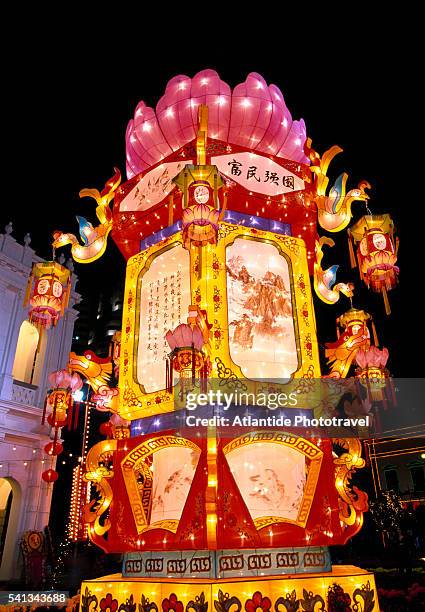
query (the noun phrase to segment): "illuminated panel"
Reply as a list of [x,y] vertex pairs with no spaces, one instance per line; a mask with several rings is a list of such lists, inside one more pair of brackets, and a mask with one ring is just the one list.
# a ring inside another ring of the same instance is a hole
[[153,493],[151,519],[151,524],[166,520],[180,520],[193,479],[199,458],[200,452],[192,448],[178,447],[162,448],[153,455]]
[[291,521],[296,521],[301,507],[306,479],[306,467],[304,455],[294,449],[278,444],[264,444],[260,442],[247,446],[242,446],[234,450],[227,455],[228,463],[243,499],[254,521],[261,518],[272,516]]
[[167,163],[162,164],[141,177],[133,188],[120,203],[120,211],[142,211],[148,209],[162,201],[171,191],[174,186],[172,180],[183,168],[187,163],[191,163],[191,160],[183,160],[183,161]]
[[238,365],[247,378],[270,380],[288,378],[298,369],[298,363],[295,334],[292,312],[291,288],[288,262],[278,251],[275,246],[260,241],[237,238],[226,250],[227,294],[230,354],[234,363]]
[[165,388],[166,357],[170,350],[165,338],[167,331],[172,330],[180,323],[186,323],[188,308],[191,302],[190,289],[190,254],[180,244],[160,253],[154,258],[149,268],[142,277],[140,285],[140,300],[139,341],[137,349],[137,381],[143,386],[146,393],[155,392]]
[[304,181],[289,170],[283,167],[267,157],[247,152],[242,152],[229,155],[216,156],[211,158],[211,163],[217,166],[219,171],[238,183],[247,189],[270,196],[275,196],[296,191],[304,190],[305,186]]

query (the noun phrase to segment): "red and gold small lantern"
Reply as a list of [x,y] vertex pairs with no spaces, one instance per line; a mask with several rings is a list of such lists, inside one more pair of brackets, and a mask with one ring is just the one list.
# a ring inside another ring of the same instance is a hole
[[172,331],[168,331],[165,337],[172,351],[169,356],[168,365],[166,375],[166,387],[171,392],[173,385],[173,370],[179,374],[182,393],[189,386],[194,386],[196,379],[200,379],[204,383],[208,377],[209,369],[209,359],[203,350],[205,342],[205,332],[202,331],[202,319],[198,317],[201,327],[196,322],[197,310],[196,315],[188,318],[189,323],[184,323],[179,325]]
[[367,215],[361,218],[353,227],[348,230],[349,238],[350,255],[352,267],[356,266],[352,242],[357,246],[357,262],[361,278],[373,291],[382,293],[387,314],[391,313],[387,292],[395,287],[398,281],[399,268],[395,265],[397,260],[398,240],[394,238],[394,224],[389,214],[381,215]]
[[69,302],[70,288],[70,270],[56,262],[44,262],[34,263],[30,277],[28,281],[26,296],[24,302],[24,307],[30,302],[29,317],[29,321],[39,328],[43,328],[48,329],[57,324]]
[[356,370],[356,375],[362,385],[367,388],[371,401],[383,401],[386,399],[385,394],[385,390],[387,386],[389,378],[389,372],[386,366],[389,356],[388,349],[384,348],[380,349],[375,346],[371,346],[366,349],[359,349],[356,354],[356,362],[359,367]]
[[204,246],[208,244],[216,244],[218,232],[220,212],[212,208],[206,204],[198,204],[198,205],[184,209],[182,216],[182,223],[184,244],[187,248],[191,243],[195,246]]
[[56,481],[58,478],[58,473],[55,469],[50,468],[49,469],[43,472],[41,476],[44,481],[48,483],[52,483]]
[[[49,375],[49,381],[51,385],[46,401],[42,419],[43,425],[47,417],[47,421],[54,431],[53,440],[44,446],[45,453],[52,458],[57,456],[63,452],[63,445],[58,439],[59,429],[67,424],[69,430],[74,419],[74,429],[77,424],[78,411],[76,408],[73,420],[73,409],[74,403],[72,393],[82,388],[83,382],[79,375],[75,373],[71,373],[64,369],[53,372]],[[42,479],[49,483],[54,482],[58,479],[58,473],[52,468],[51,468],[42,473]]]
[[[67,420],[69,429],[72,424],[72,408],[74,404],[72,394],[82,388],[83,382],[78,373],[70,373],[67,369],[62,369],[54,372],[49,375],[49,381],[51,385],[47,400],[46,409],[48,416],[48,422],[64,424]],[[76,427],[77,417],[77,410],[74,416],[74,428]],[[45,414],[42,418],[44,422]]]

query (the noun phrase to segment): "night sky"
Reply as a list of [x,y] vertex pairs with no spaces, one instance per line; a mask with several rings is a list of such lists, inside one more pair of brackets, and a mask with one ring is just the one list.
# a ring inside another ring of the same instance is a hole
[[[256,71],[280,87],[293,118],[304,118],[315,149],[322,153],[334,143],[345,149],[331,164],[331,179],[344,170],[349,173],[348,189],[364,178],[372,184],[370,207],[376,213],[391,212],[401,239],[399,259],[401,286],[389,294],[394,315],[385,318],[381,296],[363,290],[357,272],[349,269],[346,232],[335,235],[338,247],[327,251],[323,265],[342,264],[337,280],[354,280],[358,291],[353,305],[365,308],[374,314],[382,343],[391,350],[390,369],[397,376],[419,376],[422,370],[420,362],[412,356],[418,348],[414,338],[420,328],[413,311],[420,308],[421,299],[415,289],[415,276],[420,270],[410,251],[413,242],[409,240],[412,218],[409,195],[403,188],[409,173],[409,154],[404,117],[408,116],[405,92],[409,90],[407,72],[393,68],[401,53],[389,36],[384,42],[371,35],[371,25],[367,30],[367,44],[349,44],[350,23],[346,24],[346,44],[339,40],[332,44],[332,29],[324,33],[324,38],[311,40],[307,31],[300,32],[297,44],[284,37],[268,36],[231,43],[216,38],[196,45],[193,31],[186,34],[191,45],[185,46],[185,31],[180,29],[172,39],[144,46],[143,38],[133,40],[115,39],[101,25],[93,31],[81,21],[70,35],[58,28],[26,38],[26,54],[10,60],[5,67],[7,127],[12,128],[8,145],[8,165],[0,213],[1,228],[11,219],[15,237],[21,241],[26,232],[31,231],[33,246],[41,256],[50,257],[51,232],[56,228],[78,234],[76,213],[96,222],[92,201],[79,199],[78,192],[83,187],[102,188],[116,166],[125,171],[125,129],[139,99],[154,106],[162,94],[169,79],[179,73],[192,76],[202,68],[214,68],[232,87],[244,80],[249,72]],[[106,256],[95,264],[75,266],[80,279],[79,291],[83,294],[100,292],[104,283],[113,283],[116,272],[125,263],[111,239]],[[335,307],[319,303],[318,324],[321,343],[335,340],[335,318],[350,306],[343,297]],[[354,203],[354,219],[364,214],[364,205]]]

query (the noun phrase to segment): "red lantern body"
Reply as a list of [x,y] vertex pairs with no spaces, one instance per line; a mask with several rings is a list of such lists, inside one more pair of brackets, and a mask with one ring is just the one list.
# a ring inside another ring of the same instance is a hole
[[58,479],[58,475],[57,471],[51,468],[42,473],[42,478],[45,482],[50,483],[54,482]]
[[[397,243],[394,239],[394,225],[389,215],[370,215],[362,217],[348,232],[357,246],[357,259],[360,275],[366,285],[374,291],[382,293],[387,314],[391,313],[387,296],[387,292],[395,287],[398,281],[399,268],[395,265],[397,260]],[[352,252],[352,265],[355,265],[354,256]]]
[[63,446],[60,442],[56,441],[57,442],[53,442],[47,443],[44,447],[44,451],[49,455],[56,456],[62,453],[63,451]]

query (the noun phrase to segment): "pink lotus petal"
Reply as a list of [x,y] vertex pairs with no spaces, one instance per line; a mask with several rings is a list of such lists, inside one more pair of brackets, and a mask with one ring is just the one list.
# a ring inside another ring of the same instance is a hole
[[168,331],[165,336],[165,338],[169,345],[171,350],[173,350],[177,347],[174,335],[172,331]]
[[201,330],[196,326],[193,331],[193,340],[194,348],[198,350],[201,350],[203,345],[203,336]]
[[207,69],[199,72],[191,79],[184,75],[179,75],[170,80],[162,97],[157,104],[155,111],[141,102],[137,106],[134,117],[128,124],[126,135],[126,165],[129,178],[154,165],[195,138],[198,124],[198,108],[200,104],[207,104],[209,111],[208,136],[213,139],[217,139],[260,152],[290,159],[297,162],[310,163],[303,151],[306,135],[305,125],[303,121],[293,121],[284,101],[283,95],[275,85],[268,86],[262,76],[256,73],[250,73],[245,82],[236,86],[232,92],[229,86],[222,81],[216,71]]
[[357,363],[361,368],[365,368],[366,366],[367,361],[366,358],[366,354],[364,350],[363,349],[359,349],[356,354],[356,358],[355,358]]

